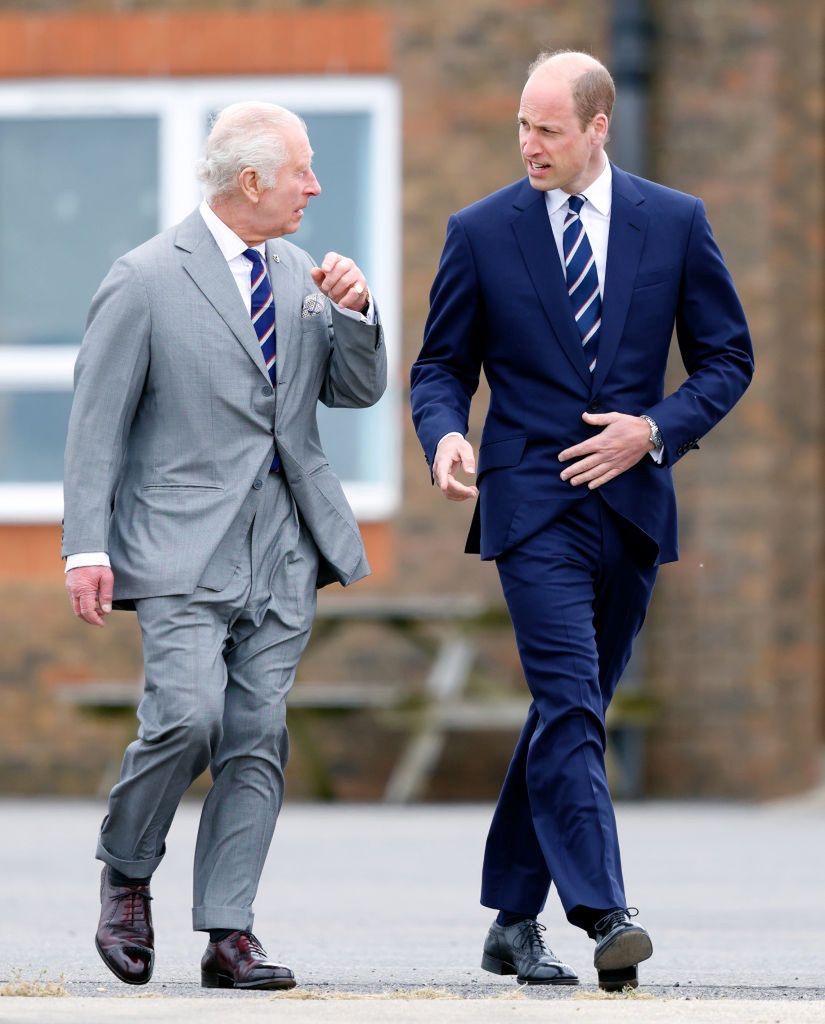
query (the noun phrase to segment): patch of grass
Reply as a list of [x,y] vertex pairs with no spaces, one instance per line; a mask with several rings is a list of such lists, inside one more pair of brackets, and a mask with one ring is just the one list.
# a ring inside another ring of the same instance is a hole
[[20,971],[15,971],[11,980],[0,987],[0,997],[65,997],[70,995],[65,985],[63,974],[55,981],[47,979],[45,970],[34,980],[24,979]]

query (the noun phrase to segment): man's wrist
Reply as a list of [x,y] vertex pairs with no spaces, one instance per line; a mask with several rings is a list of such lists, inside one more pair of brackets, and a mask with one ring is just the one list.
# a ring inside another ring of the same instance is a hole
[[646,414],[642,414],[640,418],[645,421],[649,429],[649,435],[648,440],[651,446],[651,451],[660,453],[664,445],[664,441],[660,430],[655,420]]
[[64,568],[64,573],[67,573],[73,569],[82,567],[97,566],[111,567],[110,559],[106,552],[84,552],[74,554],[67,556]]

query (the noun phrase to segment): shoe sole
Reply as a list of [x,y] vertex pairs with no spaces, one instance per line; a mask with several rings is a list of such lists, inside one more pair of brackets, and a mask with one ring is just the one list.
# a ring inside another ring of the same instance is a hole
[[220,989],[251,990],[287,990],[296,987],[297,981],[293,978],[283,978],[271,979],[270,981],[241,983],[235,982],[231,977],[220,974],[208,973],[201,971],[201,987],[205,988]]
[[481,962],[481,968],[496,975],[516,975],[518,982],[522,984],[535,985],[579,985],[579,978],[532,979],[519,976],[514,965],[506,961],[493,957],[489,954],[484,953]]
[[629,967],[613,970],[598,970],[598,983],[599,989],[609,992],[623,991],[627,989],[638,989],[638,974],[637,969],[634,965]]
[[[95,939],[95,947],[104,963],[107,967],[118,979],[127,984],[139,986],[147,984],[151,979],[154,967],[154,952],[150,951],[152,954],[148,974],[145,979],[137,979],[125,976],[118,971],[105,955],[100,946],[97,937]],[[134,947],[136,948],[145,949],[145,947]]]
[[612,971],[631,967],[651,957],[653,951],[651,939],[647,933],[641,929],[632,929],[628,928],[619,932],[611,942],[597,952],[594,956],[594,965],[598,971],[608,970]]

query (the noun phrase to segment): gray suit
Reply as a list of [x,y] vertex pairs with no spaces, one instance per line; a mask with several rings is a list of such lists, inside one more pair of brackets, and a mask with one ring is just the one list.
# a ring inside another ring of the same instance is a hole
[[303,299],[317,290],[309,274],[312,258],[282,238],[266,243],[267,259],[276,307],[278,386],[274,395],[255,331],[224,258],[197,210],[181,223],[117,260],[95,296],[75,372],[75,393],[66,445],[63,554],[108,550],[115,570],[115,600],[192,592],[251,489],[266,475],[276,438],[285,478],[322,557],[319,583],[351,583],[369,573],[357,525],[321,446],[316,419],[316,400],[335,407],[367,407],[379,400],[386,385],[386,357],[380,325],[371,328],[339,313],[325,301],[322,314],[301,318]]
[[[382,329],[342,315],[324,299],[317,314],[306,316],[305,296],[317,294],[308,254],[281,238],[265,244],[276,309],[277,385],[273,390],[253,325],[224,256],[198,211],[117,261],[94,297],[76,368],[74,398],[66,448],[63,555],[107,550],[114,573],[116,606],[136,608],[143,636],[146,686],[140,707],[138,739],[128,747],[100,835],[97,856],[130,877],[150,876],[164,855],[165,837],[180,799],[193,780],[209,765],[215,782],[204,805],[195,863],[194,928],[251,928],[251,906],[282,799],[287,746],[284,704],[315,613],[315,587],[336,580],[346,585],[369,573],[357,524],[320,445],[315,405],[365,407],[379,400],[387,380]],[[283,471],[269,472],[276,444]]]

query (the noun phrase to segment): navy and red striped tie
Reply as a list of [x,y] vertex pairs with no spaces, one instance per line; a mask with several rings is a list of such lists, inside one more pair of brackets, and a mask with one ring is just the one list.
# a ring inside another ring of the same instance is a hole
[[[251,274],[251,317],[260,345],[272,386],[276,388],[277,382],[275,318],[274,299],[265,263],[260,253],[255,248],[249,248],[242,253],[252,263]],[[280,460],[276,451],[270,470],[277,471],[280,467]]]
[[592,374],[597,363],[602,306],[595,260],[580,214],[585,198],[577,195],[568,199],[568,211],[563,230],[563,248],[567,286],[575,320],[581,337],[587,363]]

